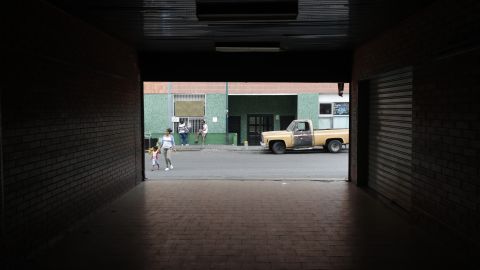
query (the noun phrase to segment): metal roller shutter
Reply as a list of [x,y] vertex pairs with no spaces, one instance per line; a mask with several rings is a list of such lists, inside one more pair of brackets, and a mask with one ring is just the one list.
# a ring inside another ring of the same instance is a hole
[[385,196],[407,210],[409,210],[411,205],[411,195],[412,128],[412,73],[411,69],[403,69],[380,75],[370,81],[369,110],[369,151],[368,186]]

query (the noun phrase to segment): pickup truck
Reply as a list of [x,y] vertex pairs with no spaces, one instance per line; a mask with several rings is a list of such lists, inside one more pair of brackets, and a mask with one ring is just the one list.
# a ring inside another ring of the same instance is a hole
[[349,129],[338,129],[316,130],[312,129],[313,125],[311,120],[293,120],[285,131],[274,131],[262,132],[261,137],[261,144],[265,149],[269,149],[276,154],[283,154],[287,150],[312,149],[318,148],[327,150],[328,152],[335,153],[339,152],[342,148],[342,145],[345,145],[349,143]]

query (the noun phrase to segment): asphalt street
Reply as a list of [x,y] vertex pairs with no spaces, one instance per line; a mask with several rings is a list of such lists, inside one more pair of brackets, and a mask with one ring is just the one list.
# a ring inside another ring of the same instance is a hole
[[277,155],[262,151],[235,151],[211,149],[204,149],[199,151],[178,151],[172,153],[172,162],[175,169],[168,171],[164,171],[165,167],[165,162],[162,154],[160,157],[160,170],[151,171],[151,163],[150,156],[146,154],[146,176],[148,180],[201,179],[248,180],[344,180],[347,178],[348,166],[348,152],[332,154],[319,151],[313,152],[305,152],[297,151],[281,155]]

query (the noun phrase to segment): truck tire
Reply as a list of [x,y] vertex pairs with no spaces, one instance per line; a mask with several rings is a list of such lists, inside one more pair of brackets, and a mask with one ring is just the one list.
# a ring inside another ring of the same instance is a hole
[[337,153],[341,150],[342,146],[342,143],[338,140],[332,140],[328,142],[327,147],[329,152],[333,153]]
[[273,143],[271,149],[273,153],[277,154],[281,154],[285,153],[286,148],[284,143],[282,141],[278,141]]

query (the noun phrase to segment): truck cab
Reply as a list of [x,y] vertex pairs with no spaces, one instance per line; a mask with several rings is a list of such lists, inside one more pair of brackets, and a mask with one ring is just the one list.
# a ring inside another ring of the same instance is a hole
[[295,120],[291,122],[291,124],[287,127],[287,131],[292,132],[293,142],[293,147],[301,148],[304,147],[312,147],[313,145],[313,133],[312,124],[311,120]]

